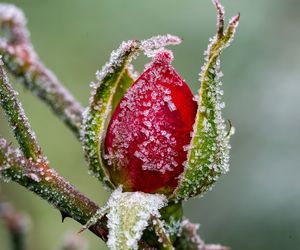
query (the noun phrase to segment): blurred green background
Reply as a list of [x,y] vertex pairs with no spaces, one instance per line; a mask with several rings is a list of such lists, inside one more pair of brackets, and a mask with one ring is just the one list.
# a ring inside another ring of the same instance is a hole
[[[228,18],[241,11],[241,22],[234,44],[222,55],[222,64],[226,106],[225,117],[230,119],[238,130],[232,141],[231,171],[220,179],[213,190],[200,199],[191,200],[185,204],[185,214],[194,222],[201,223],[200,234],[206,242],[222,243],[236,249],[299,249],[300,241],[300,88],[300,14],[300,0],[294,0],[223,0]],[[199,87],[198,73],[203,62],[203,52],[207,46],[208,38],[214,34],[216,27],[216,13],[210,0],[201,1],[197,0],[178,1],[170,0],[154,0],[150,1],[136,0],[119,1],[89,0],[54,0],[50,1],[28,0],[7,1],[13,3],[23,9],[27,17],[33,43],[42,60],[51,68],[70,91],[86,106],[88,102],[89,92],[89,82],[95,79],[94,73],[108,60],[111,51],[116,48],[124,40],[135,38],[142,39],[155,35],[169,33],[177,35],[185,39],[181,46],[172,47],[175,57],[173,65],[189,84],[195,93]],[[108,195],[96,179],[88,175],[80,144],[66,127],[40,102],[19,84],[13,84],[19,92],[27,114],[43,149],[55,169],[88,196],[101,205],[106,201]],[[31,216],[31,225],[28,240],[29,249],[38,250],[59,249],[65,231],[77,232],[80,228],[79,224],[68,218],[64,224],[60,223],[60,214],[45,202],[14,183],[1,184],[1,192],[19,208]],[[81,236],[89,241],[89,249],[106,249],[105,245],[91,233],[86,232]],[[4,116],[0,112],[0,134],[10,140],[14,141]],[[7,234],[1,222],[0,227],[0,249],[10,249]],[[142,71],[146,58],[140,57],[135,64],[138,70]]]

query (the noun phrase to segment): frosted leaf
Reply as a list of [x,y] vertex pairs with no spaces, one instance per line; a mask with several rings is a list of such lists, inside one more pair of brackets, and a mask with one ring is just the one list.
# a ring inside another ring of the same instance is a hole
[[111,211],[107,215],[108,221],[107,225],[109,230],[107,245],[112,250],[121,250],[138,249],[138,242],[141,238],[143,232],[149,224],[150,216],[160,217],[159,210],[166,205],[167,201],[166,196],[155,194],[148,194],[140,192],[128,192],[122,193],[121,187],[113,192],[107,204]]
[[220,80],[223,74],[220,70],[220,61],[219,57],[222,51],[229,45],[233,38],[239,22],[239,15],[232,18],[225,32],[224,31],[224,9],[220,4],[218,0],[214,0],[215,5],[218,13],[218,33],[211,39],[207,49],[204,54],[205,56],[205,63],[201,70],[200,76],[201,86],[199,93],[199,97],[195,99],[198,103],[198,109],[192,135],[191,143],[184,171],[180,180],[179,186],[175,192],[175,196],[179,199],[186,199],[193,196],[202,194],[211,188],[213,184],[218,178],[222,174],[226,173],[229,169],[229,158],[230,148],[229,140],[234,130],[231,126],[228,129],[222,116],[222,109],[226,106],[222,99],[223,91],[219,88],[222,84]]

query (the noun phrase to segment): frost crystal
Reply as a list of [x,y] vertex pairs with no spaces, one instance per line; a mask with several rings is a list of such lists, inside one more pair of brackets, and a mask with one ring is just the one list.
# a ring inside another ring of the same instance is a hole
[[[106,176],[104,168],[105,163],[101,156],[101,142],[104,137],[104,128],[106,120],[111,114],[113,102],[113,98],[122,80],[126,75],[125,68],[130,61],[138,51],[138,41],[129,41],[127,42],[123,42],[117,50],[112,52],[109,62],[104,65],[101,71],[96,71],[97,83],[91,83],[92,89],[89,106],[85,111],[83,115],[83,123],[81,133],[81,138],[86,157],[93,174],[102,181],[104,181]],[[112,187],[108,180],[104,182],[108,187]]]
[[219,56],[224,49],[228,47],[234,36],[239,20],[239,14],[230,20],[227,30],[224,32],[224,9],[217,0],[214,0],[215,5],[218,12],[218,33],[211,39],[207,49],[204,53],[205,57],[205,63],[201,70],[200,76],[201,86],[197,100],[198,102],[198,109],[196,119],[193,130],[191,144],[184,172],[180,181],[180,185],[176,191],[177,198],[182,199],[201,194],[210,189],[220,175],[226,173],[229,169],[229,156],[230,148],[229,140],[234,131],[232,127],[227,128],[225,121],[222,116],[222,109],[226,106],[222,99],[223,92],[220,88],[222,83],[219,79],[224,75],[220,70],[220,61]]
[[3,22],[7,22],[13,20],[16,25],[25,26],[26,22],[27,22],[25,17],[22,11],[15,6],[11,4],[0,4],[0,23]]
[[[136,40],[123,42],[119,48],[111,53],[109,62],[105,64],[101,71],[97,71],[96,76],[98,82],[90,84],[92,88],[89,107],[85,111],[83,115],[83,123],[81,131],[81,138],[86,158],[88,161],[92,173],[109,187],[112,188],[113,184],[109,182],[106,177],[105,166],[112,161],[111,160],[108,155],[104,155],[103,142],[105,135],[105,131],[108,120],[111,116],[114,109],[126,91],[132,84],[136,76],[131,76],[130,74],[133,70],[130,64],[131,60],[142,50],[146,50],[157,49],[163,46],[180,43],[180,39],[171,35],[164,36],[158,36],[141,42]],[[173,103],[169,100],[169,110],[175,110]],[[145,109],[145,114],[148,112]],[[126,148],[126,143],[123,144]]]
[[138,249],[138,241],[140,240],[144,230],[149,224],[150,216],[160,217],[159,211],[164,205],[165,207],[167,201],[165,196],[155,194],[148,194],[140,192],[128,192],[122,193],[121,187],[113,192],[107,204],[111,211],[107,215],[109,232],[107,245],[112,250],[119,250]]
[[159,49],[164,49],[162,48],[168,45],[177,45],[181,43],[182,41],[182,39],[176,36],[175,36],[168,34],[167,35],[160,36],[162,35],[155,36],[149,39],[141,41],[141,47],[145,54],[146,55],[150,57],[156,56],[158,48]]
[[[166,49],[157,53],[145,72],[138,78],[128,90],[120,102],[115,111],[109,124],[105,141],[106,153],[106,157],[109,166],[108,170],[111,174],[111,178],[117,183],[123,183],[125,191],[140,191],[152,193],[161,188],[170,189],[175,189],[178,184],[178,177],[183,170],[183,164],[187,154],[182,147],[190,142],[190,134],[195,117],[197,107],[190,90],[184,81],[170,64],[173,57],[172,53]],[[130,182],[125,179],[120,180],[120,176],[127,176]]]
[[17,97],[18,93],[13,89],[10,83],[2,65],[2,60],[0,57],[0,105],[4,110],[13,131],[24,153],[25,157],[30,157],[35,158],[32,160],[36,160],[39,158],[41,150],[37,142],[35,134],[32,130],[23,108]]

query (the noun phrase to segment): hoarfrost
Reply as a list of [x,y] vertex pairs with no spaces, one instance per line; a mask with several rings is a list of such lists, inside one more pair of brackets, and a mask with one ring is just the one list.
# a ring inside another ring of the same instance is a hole
[[[118,85],[118,81],[116,80],[110,81],[115,76],[122,73],[124,69],[128,69],[129,74],[132,74],[131,60],[135,58],[141,50],[144,51],[155,50],[168,45],[174,45],[180,43],[181,39],[172,35],[166,35],[164,36],[158,36],[142,41],[133,40],[122,43],[118,49],[112,52],[109,61],[103,66],[102,70],[96,72],[97,83],[91,83],[91,94],[89,107],[84,111],[83,118],[83,124],[81,130],[81,139],[87,160],[88,160],[92,170],[102,181],[105,176],[105,171],[102,169],[105,164],[98,153],[103,151],[102,147],[97,144],[102,142],[104,138],[104,124],[111,113],[112,109],[112,101]],[[169,106],[170,110],[175,110],[175,106],[170,101]],[[111,163],[110,154],[107,154],[105,158]],[[126,103],[120,105],[123,105],[131,109],[132,107]],[[150,111],[144,110],[145,118]],[[117,154],[122,160],[122,151]],[[128,145],[128,143],[124,143],[124,149]],[[149,102],[144,104],[149,106]],[[133,78],[137,77],[134,73]]]
[[[153,60],[150,64],[151,68],[143,74],[139,78],[125,95],[119,106],[118,113],[111,122],[108,130],[113,139],[111,144],[107,149],[108,153],[107,157],[112,166],[124,167],[128,166],[130,159],[129,155],[133,155],[142,161],[142,170],[158,171],[162,173],[169,171],[173,171],[181,162],[177,163],[178,151],[183,148],[178,146],[180,142],[175,137],[178,125],[174,121],[174,117],[177,117],[179,112],[175,112],[177,109],[173,99],[175,89],[180,89],[184,82],[170,64],[173,57],[171,52],[167,50],[163,50],[156,54]],[[135,140],[136,144],[131,143]],[[123,156],[118,158],[116,155]]]
[[0,24],[4,22],[12,21],[13,19],[14,24],[20,26],[25,26],[27,21],[22,11],[14,5],[10,4],[5,4],[1,3],[0,6]]
[[40,182],[41,180],[39,176],[34,173],[29,173],[28,176],[33,180],[36,182]]
[[[0,65],[0,104],[4,110],[10,124],[11,128],[15,135],[20,145],[22,150],[27,153],[26,157],[38,157],[41,150],[38,145],[37,140],[35,134],[32,130],[28,120],[26,116],[22,105],[17,98],[18,94],[12,87],[2,65]],[[0,5],[0,12],[1,10],[1,3]],[[1,57],[0,62],[2,62]]]
[[220,79],[223,75],[220,69],[220,61],[219,57],[223,49],[229,46],[234,36],[239,20],[239,15],[233,17],[230,21],[227,29],[224,35],[224,9],[218,0],[213,0],[218,13],[218,33],[211,39],[207,49],[204,53],[205,59],[205,63],[201,70],[200,76],[201,86],[199,93],[199,97],[194,99],[198,102],[198,110],[196,119],[193,130],[191,145],[188,155],[188,159],[178,189],[176,190],[179,199],[183,198],[187,198],[204,192],[210,189],[212,185],[220,175],[229,171],[229,159],[230,147],[229,140],[234,131],[231,127],[229,133],[226,126],[225,121],[222,116],[222,109],[226,106],[222,100],[223,90],[220,89],[222,83]]
[[166,35],[161,35],[155,36],[149,39],[141,41],[141,47],[144,52],[146,56],[151,57],[155,56],[157,54],[157,50],[169,45],[177,45],[181,43],[182,41],[182,39],[178,37],[173,35],[168,34]]
[[107,244],[111,250],[117,250],[138,249],[138,243],[145,229],[149,224],[150,216],[160,217],[159,210],[166,205],[167,201],[166,196],[155,194],[148,194],[140,192],[128,192],[122,193],[122,189],[119,188],[113,192],[107,204],[110,210],[107,215],[108,221],[107,225],[109,229],[109,232]]

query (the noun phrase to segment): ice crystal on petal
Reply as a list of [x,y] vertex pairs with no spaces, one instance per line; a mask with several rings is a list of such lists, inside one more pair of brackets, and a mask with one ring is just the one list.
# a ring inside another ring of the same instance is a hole
[[118,187],[112,194],[107,204],[110,210],[107,216],[108,220],[107,224],[109,231],[107,246],[112,250],[119,250],[138,249],[138,241],[140,240],[144,230],[149,224],[150,216],[160,217],[159,211],[164,205],[165,207],[167,201],[165,196],[155,194],[147,194],[140,192],[128,192],[122,193],[122,189]]
[[[168,189],[167,185],[176,188],[178,180],[175,178],[182,172],[183,168],[182,162],[185,160],[187,153],[183,151],[182,147],[190,142],[190,133],[195,116],[196,110],[196,104],[192,99],[193,95],[184,81],[170,64],[173,58],[172,52],[165,50],[161,50],[155,55],[147,70],[136,80],[121,100],[113,115],[108,127],[105,144],[106,148],[106,155],[110,165],[108,170],[111,174],[112,179],[119,183],[120,179],[119,176],[129,175],[130,184],[122,182],[126,191],[133,191],[154,192],[158,186]],[[148,176],[155,176],[156,181],[141,181]],[[188,110],[185,105],[189,106]]]
[[[141,42],[136,40],[123,42],[119,48],[111,53],[109,62],[105,64],[101,71],[97,71],[96,76],[98,82],[90,84],[92,88],[89,107],[85,111],[83,115],[83,123],[81,133],[81,138],[86,157],[88,161],[93,174],[97,176],[102,181],[105,179],[106,173],[104,168],[107,163],[111,163],[114,159],[120,157],[121,160],[123,154],[119,153],[111,159],[109,151],[105,153],[102,146],[107,120],[112,114],[121,97],[132,84],[136,76],[131,75],[132,70],[130,64],[131,60],[135,58],[141,50],[146,50],[157,49],[167,45],[178,44],[181,40],[175,36],[169,35],[164,36],[157,36]],[[175,110],[173,103],[169,100],[169,110]],[[126,103],[122,103],[121,105],[126,106],[130,109],[133,108]],[[144,110],[144,114],[146,117],[149,112],[150,111]],[[107,186],[113,187],[112,183],[106,182]],[[126,148],[127,143],[124,143],[124,148]],[[149,106],[149,102],[144,104]],[[146,127],[150,125],[149,121]]]

